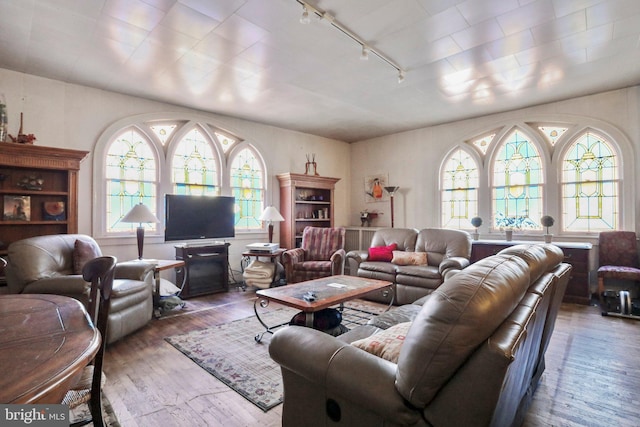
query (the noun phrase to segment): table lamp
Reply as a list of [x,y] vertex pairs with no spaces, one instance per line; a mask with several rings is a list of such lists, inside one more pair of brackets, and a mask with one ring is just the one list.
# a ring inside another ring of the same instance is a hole
[[268,229],[269,243],[272,243],[273,237],[273,222],[280,222],[285,220],[275,207],[269,205],[261,214],[259,218],[260,221],[266,221],[268,225]]
[[394,226],[394,194],[399,190],[399,186],[385,186],[384,189],[389,193],[390,197],[391,218],[391,228],[395,227]]
[[143,223],[160,223],[158,219],[145,204],[139,203],[132,208],[121,220],[121,222],[130,223],[137,223],[139,224],[136,231],[138,250],[138,259],[142,259],[143,252],[144,232],[144,228]]

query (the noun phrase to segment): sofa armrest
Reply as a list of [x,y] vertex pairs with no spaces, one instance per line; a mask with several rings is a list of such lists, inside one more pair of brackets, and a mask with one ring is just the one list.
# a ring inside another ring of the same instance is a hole
[[343,249],[339,249],[333,253],[330,259],[331,261],[331,269],[332,275],[340,275],[344,274],[344,268],[346,253]]
[[368,251],[353,250],[346,253],[346,263],[348,263],[350,275],[356,276],[360,263],[367,261],[368,257]]
[[446,275],[447,271],[453,269],[457,270],[461,270],[470,265],[469,259],[462,257],[452,257],[444,259],[439,266],[439,270],[440,274],[444,277]]
[[132,261],[128,261],[117,263],[115,269],[115,273],[114,278],[117,279],[145,280],[148,274],[154,270],[155,266],[149,262],[134,260]]
[[[292,326],[277,331],[272,338],[269,348],[271,358],[287,370],[306,379],[329,396],[336,396],[352,403],[398,425],[413,425],[420,419],[420,413],[409,406],[395,388],[395,384],[397,365],[363,351],[327,334],[310,328]],[[295,394],[285,396],[295,401]]]

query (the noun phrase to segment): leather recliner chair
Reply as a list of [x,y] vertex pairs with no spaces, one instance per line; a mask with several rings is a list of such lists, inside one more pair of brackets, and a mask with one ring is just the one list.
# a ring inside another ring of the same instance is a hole
[[[12,293],[24,293],[33,294],[37,293],[65,295],[79,300],[88,308],[90,284],[82,279],[82,275],[76,273],[79,254],[77,240],[93,248],[94,253],[89,256],[102,256],[100,248],[91,236],[79,234],[42,235],[14,242],[8,248],[6,275],[8,291]],[[153,313],[153,265],[137,261],[118,263],[116,267],[115,276],[111,298],[108,324],[107,343],[111,343],[146,325],[151,320]]]

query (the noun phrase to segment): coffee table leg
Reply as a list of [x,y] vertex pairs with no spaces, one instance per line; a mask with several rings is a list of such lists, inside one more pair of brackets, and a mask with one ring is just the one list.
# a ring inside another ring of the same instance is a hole
[[258,343],[260,343],[263,337],[266,333],[273,334],[275,329],[282,326],[290,324],[287,322],[273,326],[268,326],[259,315],[258,305],[262,308],[268,307],[269,301],[265,299],[257,298],[254,302],[254,310],[257,319],[260,323],[266,330],[255,335],[254,340]]

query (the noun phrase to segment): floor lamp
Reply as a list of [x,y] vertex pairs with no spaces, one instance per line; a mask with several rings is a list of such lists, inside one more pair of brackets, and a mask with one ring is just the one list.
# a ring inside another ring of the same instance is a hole
[[388,192],[390,197],[391,217],[391,228],[395,227],[394,226],[394,196],[395,192],[397,192],[399,188],[398,186],[385,186],[384,189]]
[[143,223],[157,223],[161,222],[157,218],[146,205],[139,203],[132,208],[121,220],[121,222],[130,223],[137,223],[139,224],[136,231],[138,250],[138,259],[142,260],[144,239],[144,228]]
[[262,213],[259,218],[260,221],[266,221],[268,225],[268,229],[269,243],[273,243],[273,222],[280,222],[285,220],[275,207],[269,205]]

